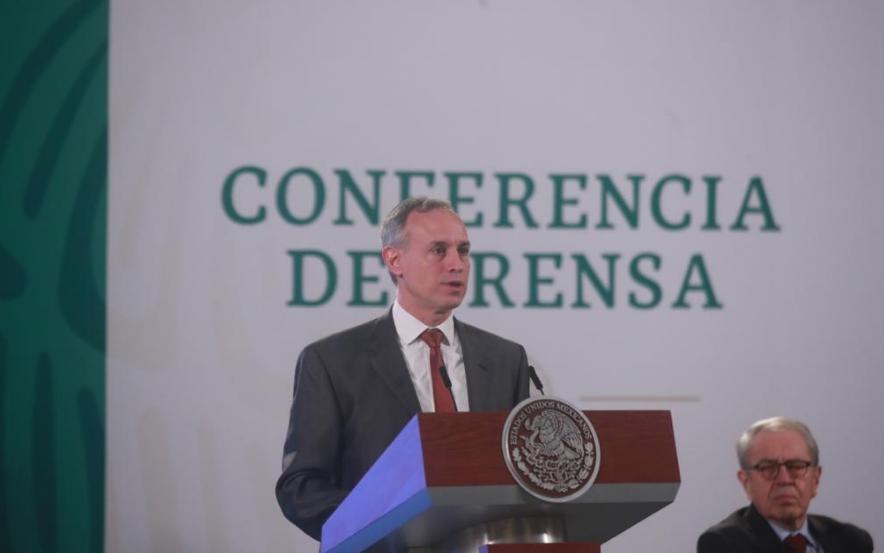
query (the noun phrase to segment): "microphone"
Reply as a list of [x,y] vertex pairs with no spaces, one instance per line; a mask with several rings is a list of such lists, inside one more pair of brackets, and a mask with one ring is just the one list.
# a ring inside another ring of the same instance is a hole
[[447,369],[444,364],[439,366],[439,370],[443,383],[448,390],[451,396],[454,407],[455,412],[459,412],[453,392],[452,383],[450,379],[448,374]]
[[528,368],[529,373],[529,377],[532,382],[536,388],[541,394],[541,395],[545,395],[543,385],[539,378],[535,369],[533,365],[529,365]]

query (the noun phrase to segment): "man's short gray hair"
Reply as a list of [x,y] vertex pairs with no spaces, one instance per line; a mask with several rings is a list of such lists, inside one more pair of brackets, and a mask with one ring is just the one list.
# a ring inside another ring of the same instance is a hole
[[[410,214],[414,212],[423,213],[439,209],[443,209],[456,214],[449,203],[441,200],[425,197],[413,197],[404,200],[391,210],[384,219],[381,226],[381,235],[382,247],[393,246],[400,246],[406,242],[408,238],[405,229],[406,222]],[[396,277],[391,271],[390,276],[394,284],[398,281]]]
[[816,467],[819,463],[819,451],[817,443],[808,427],[802,422],[782,416],[778,416],[757,421],[744,431],[737,442],[736,447],[739,464],[744,470],[752,468],[749,464],[748,452],[754,439],[760,432],[767,431],[774,432],[793,431],[802,436],[810,454],[812,464]]
[[381,230],[382,247],[391,246],[397,246],[403,244],[407,239],[405,231],[405,226],[408,216],[413,212],[423,213],[439,209],[443,209],[454,212],[450,204],[442,200],[425,197],[411,197],[401,202],[389,212],[382,223]]

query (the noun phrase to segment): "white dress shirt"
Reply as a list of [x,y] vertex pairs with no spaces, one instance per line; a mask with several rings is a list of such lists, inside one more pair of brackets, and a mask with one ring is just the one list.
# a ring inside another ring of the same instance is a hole
[[800,534],[804,536],[807,541],[807,553],[824,553],[821,545],[816,542],[811,535],[806,516],[803,525],[798,531],[791,531],[782,528],[771,520],[766,519],[781,541],[785,540],[789,536],[793,534]]
[[430,348],[420,337],[421,333],[428,328],[438,328],[446,337],[440,347],[444,363],[451,381],[457,410],[461,412],[469,411],[469,404],[463,355],[454,326],[453,315],[449,316],[444,322],[435,327],[429,327],[406,311],[397,300],[393,303],[392,314],[402,352],[423,413],[435,411],[429,362]]

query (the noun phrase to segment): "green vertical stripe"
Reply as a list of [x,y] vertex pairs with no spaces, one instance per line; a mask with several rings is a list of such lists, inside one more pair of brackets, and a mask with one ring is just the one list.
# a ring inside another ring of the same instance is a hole
[[[87,16],[105,2],[85,1],[83,2],[47,2],[42,5],[43,13],[32,5],[20,4],[6,12],[5,22],[2,27],[5,35],[20,39],[12,41],[16,52],[4,52],[3,72],[4,82],[7,74],[14,77],[2,96],[4,100],[0,108],[0,159],[4,155],[20,113],[32,90],[36,87],[46,68],[67,40],[76,30]],[[30,46],[30,38],[39,38],[35,45]],[[23,19],[27,20],[30,25],[20,26]],[[19,45],[27,51],[18,50]],[[64,10],[57,14],[59,8]]]
[[105,428],[106,244],[107,166],[108,2],[18,2],[5,8],[0,27],[4,48],[0,69],[0,464],[0,552],[99,552],[103,550]]

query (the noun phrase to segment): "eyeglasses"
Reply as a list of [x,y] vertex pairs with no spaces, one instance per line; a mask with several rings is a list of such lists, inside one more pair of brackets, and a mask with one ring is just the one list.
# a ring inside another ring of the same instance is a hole
[[776,479],[780,471],[780,467],[785,467],[790,477],[794,479],[798,479],[804,477],[813,463],[809,461],[795,459],[791,459],[780,462],[774,461],[762,461],[747,470],[757,471],[761,476],[767,480],[772,480]]

